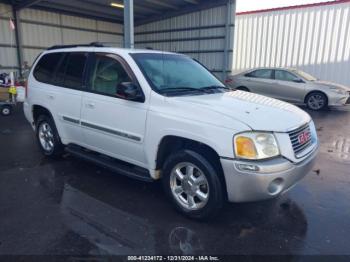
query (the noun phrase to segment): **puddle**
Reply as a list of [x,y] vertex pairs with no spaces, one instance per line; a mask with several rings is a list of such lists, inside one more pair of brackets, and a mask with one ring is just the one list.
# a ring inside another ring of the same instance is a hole
[[12,132],[12,130],[10,129],[3,129],[5,130],[1,130],[1,134],[8,135],[6,134],[11,134]]
[[327,143],[323,143],[323,147],[321,144],[321,151],[326,153],[330,155],[331,157],[341,161],[343,162],[350,163],[350,138],[343,137],[339,136],[339,138],[332,141],[333,142]]

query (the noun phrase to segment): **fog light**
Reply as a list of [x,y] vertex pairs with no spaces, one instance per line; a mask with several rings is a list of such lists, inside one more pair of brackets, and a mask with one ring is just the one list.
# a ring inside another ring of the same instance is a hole
[[270,183],[268,187],[268,191],[271,195],[275,195],[280,193],[281,192],[283,188],[283,184],[284,180],[282,178],[278,178],[276,179],[275,179]]
[[260,168],[258,166],[250,164],[236,164],[237,169],[242,170],[240,171],[245,171],[256,172],[260,170]]

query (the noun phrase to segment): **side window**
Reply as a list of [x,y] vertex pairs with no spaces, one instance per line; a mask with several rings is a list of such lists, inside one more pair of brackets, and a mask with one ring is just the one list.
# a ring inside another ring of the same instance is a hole
[[63,85],[66,87],[71,88],[78,89],[82,87],[84,70],[87,58],[87,54],[85,53],[70,53],[69,55],[65,72]]
[[275,78],[276,80],[289,81],[293,81],[298,80],[300,79],[296,76],[295,75],[283,70],[275,70]]
[[89,81],[89,86],[90,90],[99,93],[109,95],[116,95],[117,91],[117,87],[119,83],[126,82],[132,82],[129,76],[119,61],[114,58],[110,55],[106,54],[96,54],[96,58],[93,66],[92,67],[91,75]]
[[64,56],[60,64],[59,65],[55,75],[54,83],[57,85],[63,85],[64,83],[64,79],[67,65],[69,57],[69,53],[63,53],[63,57]]
[[258,69],[260,70],[256,70],[245,75],[245,76],[250,77],[257,78],[268,79],[272,79],[272,70],[268,69]]
[[53,83],[53,78],[55,71],[56,68],[62,56],[62,53],[50,53],[45,55],[40,59],[35,68],[33,74],[36,80],[40,82],[51,84]]

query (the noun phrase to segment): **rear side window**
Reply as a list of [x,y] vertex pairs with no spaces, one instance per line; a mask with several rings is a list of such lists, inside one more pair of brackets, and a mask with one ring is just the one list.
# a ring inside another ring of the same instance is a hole
[[267,69],[259,69],[261,70],[256,70],[245,75],[247,77],[259,78],[268,79],[272,79],[272,74],[273,70]]
[[57,85],[74,89],[79,89],[82,87],[84,70],[87,58],[87,53],[76,53],[65,53],[63,58],[56,72],[54,81],[55,85]]
[[40,82],[51,84],[53,83],[53,78],[55,71],[56,68],[62,56],[62,53],[51,53],[45,55],[40,59],[35,68],[33,74],[36,80]]

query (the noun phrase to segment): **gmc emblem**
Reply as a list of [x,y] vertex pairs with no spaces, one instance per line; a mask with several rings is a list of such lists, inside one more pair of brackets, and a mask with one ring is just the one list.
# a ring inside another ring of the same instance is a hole
[[301,143],[301,145],[306,143],[310,138],[311,135],[309,131],[306,131],[302,132],[302,133],[298,135],[298,141],[300,145]]

